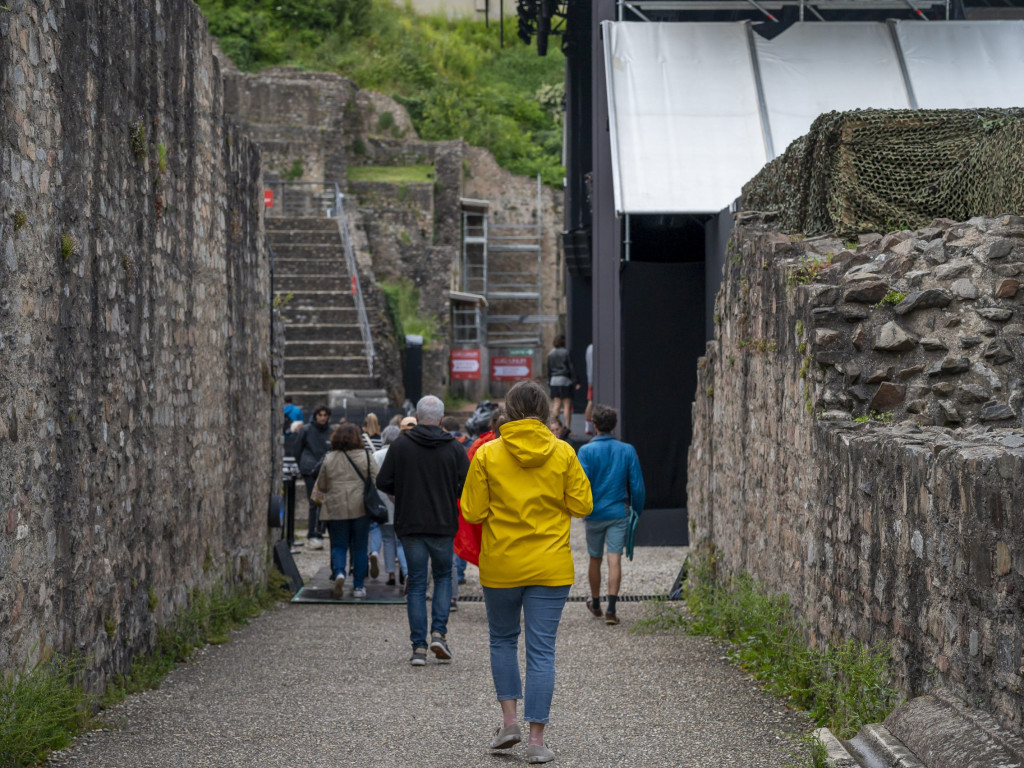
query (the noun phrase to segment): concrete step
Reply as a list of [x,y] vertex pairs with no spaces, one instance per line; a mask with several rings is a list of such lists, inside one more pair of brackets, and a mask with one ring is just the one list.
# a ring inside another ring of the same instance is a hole
[[351,281],[347,274],[341,275],[312,277],[303,275],[275,275],[275,292],[298,292],[309,291],[315,287],[322,291],[351,292]]
[[345,258],[343,247],[341,243],[316,244],[290,243],[274,245],[275,266],[279,261],[297,259],[312,259],[337,260],[344,264]]
[[333,218],[321,217],[311,217],[291,216],[285,217],[267,216],[265,220],[265,229],[270,236],[280,232],[301,231],[338,231],[337,221]]
[[339,291],[306,290],[286,291],[278,290],[274,293],[285,295],[291,293],[292,297],[284,309],[299,307],[305,309],[311,308],[336,309],[351,309],[355,312],[355,299],[350,290]]
[[375,387],[375,382],[366,373],[361,374],[297,374],[285,376],[285,383],[286,391],[290,393],[299,392],[309,392],[324,393],[325,400],[330,390],[345,389],[369,389]]
[[369,374],[366,358],[362,356],[334,357],[286,357],[284,363],[285,374],[286,380],[294,375],[319,374],[325,375],[338,374],[365,376]]
[[289,338],[286,333],[285,350],[286,356],[296,358],[321,357],[359,357],[364,355],[365,351],[364,343],[361,337],[355,338],[350,337],[342,338],[337,338],[331,335],[313,340],[304,340]]
[[274,270],[275,274],[275,285],[281,277],[306,276],[337,276],[348,277],[348,270],[343,258],[334,258],[305,259],[297,258],[275,258]]
[[285,326],[285,339],[291,341],[356,341],[363,343],[362,332],[359,325],[353,324],[338,324],[322,323],[293,324]]
[[272,247],[276,255],[279,248],[294,245],[338,245],[342,244],[340,233],[336,224],[332,231],[316,230],[297,230],[281,231],[268,235]]

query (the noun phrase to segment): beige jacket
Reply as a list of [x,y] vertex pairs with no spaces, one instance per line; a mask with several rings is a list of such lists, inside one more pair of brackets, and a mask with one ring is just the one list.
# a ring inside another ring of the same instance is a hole
[[363,499],[364,489],[364,480],[359,477],[346,457],[350,458],[364,478],[368,470],[372,487],[377,474],[377,467],[367,451],[361,448],[347,451],[331,450],[325,458],[315,485],[326,494],[326,498],[320,508],[319,519],[325,521],[354,519],[365,515]]

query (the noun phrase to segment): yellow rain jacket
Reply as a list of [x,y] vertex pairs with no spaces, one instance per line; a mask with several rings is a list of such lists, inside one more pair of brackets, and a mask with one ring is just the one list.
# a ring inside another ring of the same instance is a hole
[[500,438],[485,444],[475,452],[461,496],[461,512],[468,523],[483,523],[479,567],[481,584],[486,587],[503,588],[533,585],[560,586],[574,584],[574,566],[569,543],[571,517],[585,517],[591,513],[593,504],[590,484],[571,446],[566,442],[555,438],[546,425],[535,419],[523,419],[502,425]]

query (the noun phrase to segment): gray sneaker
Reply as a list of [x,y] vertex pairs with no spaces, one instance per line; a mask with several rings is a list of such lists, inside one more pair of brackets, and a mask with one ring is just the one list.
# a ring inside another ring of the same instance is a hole
[[452,660],[452,654],[447,644],[445,636],[437,633],[433,633],[431,638],[430,649],[438,660]]
[[426,666],[426,661],[427,649],[423,648],[415,648],[410,659],[411,666]]
[[500,727],[496,730],[495,735],[488,745],[490,749],[495,750],[509,749],[522,740],[522,733],[518,722],[505,727]]
[[550,762],[554,760],[555,756],[554,752],[543,745],[528,744],[527,749],[527,762],[530,764],[537,764]]

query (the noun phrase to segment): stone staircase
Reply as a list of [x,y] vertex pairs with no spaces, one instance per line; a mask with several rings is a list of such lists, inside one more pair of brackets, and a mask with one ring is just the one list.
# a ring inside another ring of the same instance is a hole
[[368,390],[376,386],[370,373],[342,243],[336,219],[322,217],[276,217],[266,219],[266,230],[274,256],[274,291],[280,302],[288,299],[282,309],[285,328],[285,390],[306,411],[328,402],[330,390]]

